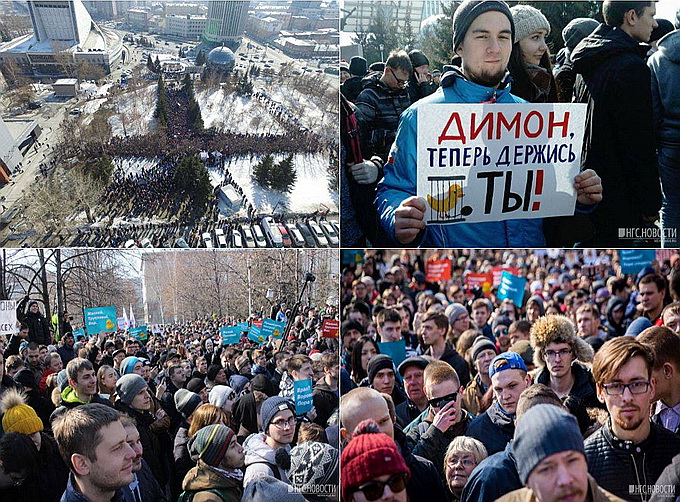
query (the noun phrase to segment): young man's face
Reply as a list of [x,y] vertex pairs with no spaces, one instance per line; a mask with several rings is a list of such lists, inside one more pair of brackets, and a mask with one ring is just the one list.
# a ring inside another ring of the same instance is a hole
[[424,344],[431,345],[438,342],[441,338],[445,336],[446,332],[445,328],[439,328],[433,320],[429,320],[424,322],[423,322],[421,327],[423,340]]
[[470,81],[488,87],[496,87],[501,81],[505,74],[513,45],[511,24],[507,16],[497,11],[489,11],[478,16],[471,24],[462,42],[456,52],[462,59],[463,72]]
[[[633,431],[639,428],[645,420],[649,420],[649,406],[655,395],[655,383],[653,378],[650,379],[644,359],[639,356],[634,356],[622,366],[610,381],[598,383],[597,388],[598,399],[605,404],[611,416],[613,422],[621,429],[625,431]],[[625,388],[621,394],[609,395],[613,390],[607,391],[602,385],[615,384],[630,384],[635,382],[644,387],[644,383],[648,382],[646,391],[638,394],[633,394],[630,387]]]
[[344,417],[345,423],[342,424],[345,433],[351,434],[356,426],[363,421],[367,419],[371,419],[375,421],[381,432],[387,434],[390,438],[394,438],[394,425],[392,421],[386,401],[382,396],[376,396],[365,400],[361,406],[354,407],[354,412],[351,417]]
[[226,453],[221,463],[221,467],[228,469],[241,469],[244,465],[245,454],[243,447],[237,442],[236,436],[232,436]]
[[37,366],[39,364],[40,356],[39,351],[38,349],[32,350],[27,348],[26,353],[26,360],[29,364],[33,366]]
[[136,410],[147,411],[151,408],[151,399],[147,386],[135,396],[130,404],[131,407]]
[[571,368],[571,364],[573,360],[573,352],[570,345],[565,343],[549,343],[544,352],[546,365],[551,376],[557,378],[563,377],[569,373]]
[[350,353],[354,346],[354,345],[361,335],[359,331],[355,329],[348,329],[343,335],[343,349]]
[[651,7],[644,7],[641,15],[639,16],[633,12],[635,24],[630,27],[630,33],[633,38],[641,42],[649,42],[653,29],[659,25],[654,18],[657,10],[653,2]]
[[665,290],[658,291],[656,283],[652,282],[651,283],[641,284],[639,290],[640,302],[645,312],[646,311],[652,311],[658,309],[663,303],[663,299],[665,294]]
[[77,375],[77,382],[73,382],[75,385],[75,389],[81,394],[88,395],[90,396],[95,394],[97,382],[95,372],[91,369],[82,369]]
[[133,467],[132,471],[136,473],[140,471],[142,467],[142,462],[143,450],[141,442],[139,433],[137,429],[134,425],[129,425],[131,426],[125,427],[126,435],[126,441],[130,447],[135,452],[135,456],[133,460]]
[[492,387],[495,396],[502,408],[509,414],[515,414],[517,402],[522,391],[526,389],[531,383],[530,377],[522,370],[518,369],[506,369],[495,373],[492,377]]
[[509,327],[506,325],[500,324],[494,329],[493,334],[499,345],[502,349],[506,349],[510,346],[510,342]]
[[668,312],[663,317],[663,325],[667,327],[676,334],[680,335],[680,314],[676,313],[672,313]]
[[127,432],[119,420],[102,427],[100,433],[101,441],[95,449],[96,460],[92,461],[81,455],[78,455],[79,459],[73,461],[78,475],[87,478],[89,484],[98,490],[103,492],[114,491],[132,482],[134,478],[132,473],[136,454],[127,442]]
[[[451,380],[446,380],[440,383],[435,383],[427,382],[425,391],[428,401],[435,399],[451,396],[455,393],[457,394],[455,400],[450,400],[453,402],[451,411],[456,417],[456,422],[458,422],[461,417],[461,409],[462,396],[461,387]],[[430,405],[431,411],[435,414],[439,412],[446,404],[443,404],[439,406],[434,406]]]
[[272,420],[268,428],[267,434],[279,444],[290,444],[293,440],[295,429],[295,424],[294,413],[287,409],[277,413]]
[[550,455],[538,464],[531,473],[527,481],[527,485],[533,492],[537,500],[546,501],[569,500],[573,502],[586,502],[588,493],[588,473],[587,464],[584,454],[573,450],[569,450]]
[[383,325],[378,327],[378,332],[380,336],[380,341],[385,342],[398,341],[402,339],[401,332],[401,321],[386,321]]
[[291,374],[294,380],[313,379],[314,374],[312,365],[309,361],[302,364],[302,365],[299,371],[293,370]]
[[379,392],[383,392],[387,394],[391,394],[394,388],[395,382],[395,372],[391,369],[387,368],[381,370],[377,372],[372,382],[373,388]]
[[487,322],[490,316],[489,309],[485,307],[478,307],[472,310],[472,314],[475,324],[478,329],[483,329]]
[[596,335],[600,324],[599,318],[594,318],[592,312],[588,311],[582,311],[576,315],[576,322],[578,329],[578,335],[583,338],[585,338]]
[[126,354],[122,352],[120,352],[113,358],[116,365],[118,367],[124,358],[125,360]]

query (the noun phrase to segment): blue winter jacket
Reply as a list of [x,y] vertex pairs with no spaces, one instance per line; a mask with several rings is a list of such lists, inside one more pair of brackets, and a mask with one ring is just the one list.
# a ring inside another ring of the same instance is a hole
[[[394,145],[390,154],[390,159],[384,168],[384,177],[378,185],[376,203],[381,225],[391,240],[393,245],[402,245],[396,240],[394,225],[394,212],[405,198],[417,195],[417,153],[416,148],[418,111],[423,105],[441,103],[479,103],[493,100],[499,103],[525,103],[527,102],[511,94],[509,76],[500,84],[499,89],[488,88],[468,81],[456,67],[444,75],[440,88],[437,92],[420,100],[411,106],[402,114]],[[411,245],[423,247],[456,247],[545,247],[545,240],[543,232],[543,218],[474,223],[461,223],[453,225],[429,225],[417,237]]]

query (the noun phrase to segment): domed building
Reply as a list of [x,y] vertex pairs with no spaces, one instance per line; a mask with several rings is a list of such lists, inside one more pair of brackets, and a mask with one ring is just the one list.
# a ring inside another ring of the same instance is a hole
[[225,46],[213,48],[208,54],[206,60],[206,70],[217,73],[230,73],[234,68],[236,61],[235,55],[232,50]]

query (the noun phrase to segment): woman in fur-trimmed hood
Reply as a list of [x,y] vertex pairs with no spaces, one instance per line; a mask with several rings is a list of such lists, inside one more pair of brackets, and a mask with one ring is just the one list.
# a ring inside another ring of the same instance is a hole
[[534,364],[538,367],[546,367],[545,352],[547,346],[552,343],[563,343],[568,344],[571,348],[573,357],[573,361],[580,361],[584,363],[588,363],[592,361],[594,354],[592,347],[577,335],[575,326],[571,320],[567,317],[562,315],[547,315],[539,318],[532,326],[530,333],[530,340],[531,344],[534,348]]
[[[557,393],[571,413],[576,416],[582,433],[592,425],[592,420],[588,414],[588,408],[600,408],[604,406],[597,398],[595,382],[590,369],[584,364],[592,361],[594,354],[592,347],[576,334],[576,328],[573,323],[568,317],[561,315],[548,315],[540,318],[533,324],[530,334],[530,341],[534,349],[534,362],[539,369],[539,373],[534,377],[534,383],[541,383],[550,387]],[[545,351],[550,344],[565,344],[570,347],[571,353],[563,356],[558,360],[554,357],[550,362],[546,361]]]

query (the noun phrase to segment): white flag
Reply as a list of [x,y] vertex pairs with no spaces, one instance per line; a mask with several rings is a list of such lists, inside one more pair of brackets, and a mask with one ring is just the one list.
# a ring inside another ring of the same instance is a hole
[[130,309],[129,326],[131,328],[135,328],[136,326],[135,318],[134,315],[131,303],[130,305]]

